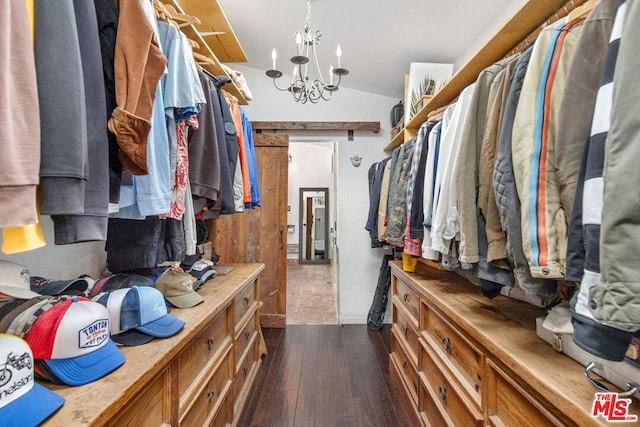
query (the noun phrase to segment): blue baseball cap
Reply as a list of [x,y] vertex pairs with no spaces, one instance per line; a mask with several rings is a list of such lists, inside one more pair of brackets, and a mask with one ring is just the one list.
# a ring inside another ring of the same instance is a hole
[[99,296],[94,300],[107,307],[112,324],[112,339],[117,343],[130,346],[144,344],[154,338],[166,338],[174,335],[184,328],[185,322],[177,318],[169,313],[162,293],[154,288],[146,286],[134,286],[130,288],[114,290]]
[[65,399],[54,392],[47,389],[34,381],[34,360],[32,352],[28,344],[22,339],[16,336],[7,334],[0,334],[0,362],[4,365],[0,379],[0,419],[3,425],[37,426],[64,404]]
[[45,311],[37,319],[25,337],[25,339],[31,348],[35,359],[43,361],[52,374],[64,384],[75,386],[90,383],[110,373],[125,362],[125,357],[110,338],[110,326],[108,313],[104,306],[78,296],[60,303]]

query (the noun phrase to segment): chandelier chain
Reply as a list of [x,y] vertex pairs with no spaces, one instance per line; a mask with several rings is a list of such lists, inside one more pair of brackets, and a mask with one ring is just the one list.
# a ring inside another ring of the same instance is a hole
[[306,24],[306,28],[309,32],[311,29],[311,9],[310,0],[307,0],[307,7]]

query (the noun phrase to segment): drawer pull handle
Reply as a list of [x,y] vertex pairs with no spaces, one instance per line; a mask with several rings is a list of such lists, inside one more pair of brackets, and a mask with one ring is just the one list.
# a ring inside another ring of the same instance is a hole
[[[608,393],[611,392],[605,385],[591,376],[591,372],[595,369],[603,368],[600,364],[595,362],[591,362],[586,366],[585,373],[586,377],[597,390]],[[632,383],[628,383],[628,390],[624,392],[618,393],[618,397],[630,397],[637,393],[640,389],[639,385]]]
[[207,342],[208,350],[211,351],[213,346],[213,339],[208,339]]
[[445,386],[440,386],[439,389],[439,396],[442,400],[446,400],[447,395],[447,391]]
[[208,392],[207,394],[209,403],[212,403],[215,394],[213,390],[208,390]]
[[249,297],[245,297],[244,299],[244,303],[245,307],[249,307],[248,306],[250,302],[250,298]]
[[246,377],[248,373],[248,369],[249,368],[245,367],[243,369],[244,376]]
[[246,340],[249,340],[251,335],[249,332],[245,332],[245,336]]
[[404,326],[403,331],[404,336],[407,337],[408,333],[408,326]]
[[449,337],[444,337],[442,340],[442,344],[445,351],[450,351],[451,347],[451,342]]
[[403,297],[404,302],[407,303],[409,302],[410,298],[409,294],[405,293]]
[[404,368],[406,368],[408,362],[407,359],[404,359],[402,366]]

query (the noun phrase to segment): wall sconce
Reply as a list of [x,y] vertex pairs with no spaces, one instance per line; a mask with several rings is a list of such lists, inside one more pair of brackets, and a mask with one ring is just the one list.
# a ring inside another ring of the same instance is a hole
[[359,167],[363,158],[360,156],[356,155],[351,157],[350,158],[351,162],[354,167]]

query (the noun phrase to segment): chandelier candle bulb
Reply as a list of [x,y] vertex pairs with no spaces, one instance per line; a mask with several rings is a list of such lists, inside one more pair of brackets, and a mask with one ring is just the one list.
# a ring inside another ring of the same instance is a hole
[[329,73],[330,77],[330,85],[333,85],[333,71],[334,69],[332,65],[330,65]]
[[297,55],[301,55],[302,53],[302,36],[300,32],[297,32],[295,38],[296,38],[297,54]]
[[276,65],[277,53],[275,48],[274,48],[271,55],[272,61],[272,69],[276,70]]
[[342,53],[339,43],[336,50],[336,54],[338,62],[338,68],[341,68],[341,59]]

